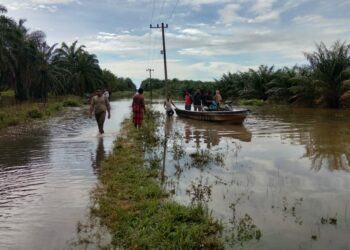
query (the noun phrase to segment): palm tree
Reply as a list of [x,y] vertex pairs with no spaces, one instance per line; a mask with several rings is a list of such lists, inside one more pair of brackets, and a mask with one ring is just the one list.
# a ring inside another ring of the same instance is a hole
[[93,92],[97,88],[102,86],[102,72],[98,64],[98,60],[94,54],[90,54],[86,52],[82,52],[77,58],[75,71],[72,72],[72,76],[71,80],[73,81],[73,90],[75,94],[83,94],[86,92]]
[[267,84],[273,79],[274,75],[274,66],[260,65],[257,71],[253,70],[254,69],[249,69],[249,78],[245,89],[243,90],[241,94],[246,97],[249,98],[255,98],[265,100],[267,99],[267,95],[266,92],[267,88]]
[[289,88],[290,94],[291,92],[291,97],[289,98],[289,102],[299,105],[300,104],[309,106],[313,106],[316,95],[316,89],[312,76],[313,73],[311,67],[307,66],[304,66],[300,67],[296,67],[295,69],[296,75],[289,80],[291,84]]
[[14,30],[16,25],[16,22],[10,18],[9,18],[2,14],[7,13],[7,9],[4,6],[0,5],[0,86],[7,87],[11,84],[11,79],[14,74],[14,71],[16,63],[16,58],[13,49],[15,41],[15,34]]
[[275,72],[274,77],[271,81],[266,84],[267,88],[266,94],[267,94],[269,99],[279,100],[284,101],[288,100],[291,95],[290,88],[292,83],[291,79],[296,76],[296,71],[297,67],[295,66],[292,68],[285,67],[282,69],[280,69]]
[[310,53],[305,53],[305,55],[310,64],[313,71],[313,77],[316,88],[320,97],[318,101],[320,103],[325,102],[329,107],[336,108],[340,107],[340,101],[341,97],[348,88],[344,85],[348,85],[349,75],[348,69],[350,65],[350,44],[340,43],[342,42],[338,41],[328,49],[324,43],[316,44],[317,49],[316,52]]
[[96,55],[90,54],[84,50],[85,46],[81,46],[77,47],[77,40],[70,46],[63,42],[61,48],[57,49],[54,59],[55,62],[70,72],[70,75],[67,84],[66,89],[73,94],[77,94],[82,95],[86,92],[93,92],[95,88],[99,87],[103,85],[102,78],[102,70],[100,69]]
[[68,78],[70,74],[70,72],[64,68],[55,61],[53,59],[55,55],[55,48],[57,44],[55,44],[52,46],[47,45],[45,41],[39,46],[38,50],[37,75],[35,79],[36,85],[35,98],[46,98],[48,91],[56,95],[63,94],[65,90],[65,86],[64,84]]
[[27,28],[24,25],[25,20],[20,20],[16,28],[17,39],[16,46],[14,49],[16,55],[17,63],[15,71],[15,88],[16,98],[19,100],[28,100],[31,96],[31,91],[29,91],[35,87],[35,78],[38,73],[38,64],[40,61],[39,48],[45,41],[45,34],[40,31],[36,31],[29,33]]

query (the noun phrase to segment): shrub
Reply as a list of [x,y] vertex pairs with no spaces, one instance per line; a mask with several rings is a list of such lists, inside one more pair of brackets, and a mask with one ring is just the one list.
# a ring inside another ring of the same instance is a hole
[[255,99],[243,99],[239,101],[239,105],[255,106],[261,106],[265,103],[264,102],[263,100]]
[[0,121],[4,121],[6,117],[6,113],[4,112],[0,112]]
[[35,119],[41,118],[43,117],[43,113],[37,109],[32,109],[33,110],[29,110],[27,113],[28,117]]
[[15,126],[20,124],[20,120],[19,119],[14,117],[10,117],[7,122],[7,126]]
[[80,105],[79,101],[75,99],[71,98],[70,98],[66,100],[64,100],[63,105],[65,107],[79,107]]

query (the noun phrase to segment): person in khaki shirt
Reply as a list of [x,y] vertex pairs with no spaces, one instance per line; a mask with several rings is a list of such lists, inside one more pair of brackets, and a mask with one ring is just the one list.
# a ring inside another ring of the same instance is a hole
[[110,111],[110,105],[108,100],[103,94],[100,88],[96,90],[96,95],[92,97],[91,102],[89,113],[89,117],[91,118],[92,117],[92,113],[94,112],[98,127],[100,133],[103,134],[104,132],[103,128],[105,120],[106,114],[107,111],[108,113],[108,118],[109,120],[111,116]]

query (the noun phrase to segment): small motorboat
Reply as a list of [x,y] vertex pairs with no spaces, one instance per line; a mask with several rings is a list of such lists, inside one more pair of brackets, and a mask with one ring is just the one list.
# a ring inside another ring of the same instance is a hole
[[235,124],[242,124],[244,121],[246,117],[249,110],[247,109],[238,109],[214,111],[195,111],[185,110],[177,108],[175,108],[175,111],[178,116],[191,119],[207,121],[220,122],[225,122]]

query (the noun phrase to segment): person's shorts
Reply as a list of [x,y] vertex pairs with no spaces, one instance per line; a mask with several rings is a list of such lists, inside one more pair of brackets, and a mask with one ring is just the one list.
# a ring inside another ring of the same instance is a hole
[[201,111],[202,111],[202,105],[194,105],[194,111],[198,111],[196,110]]
[[166,112],[167,116],[173,116],[174,112],[172,109],[167,111]]
[[185,110],[191,110],[191,105],[185,105]]

